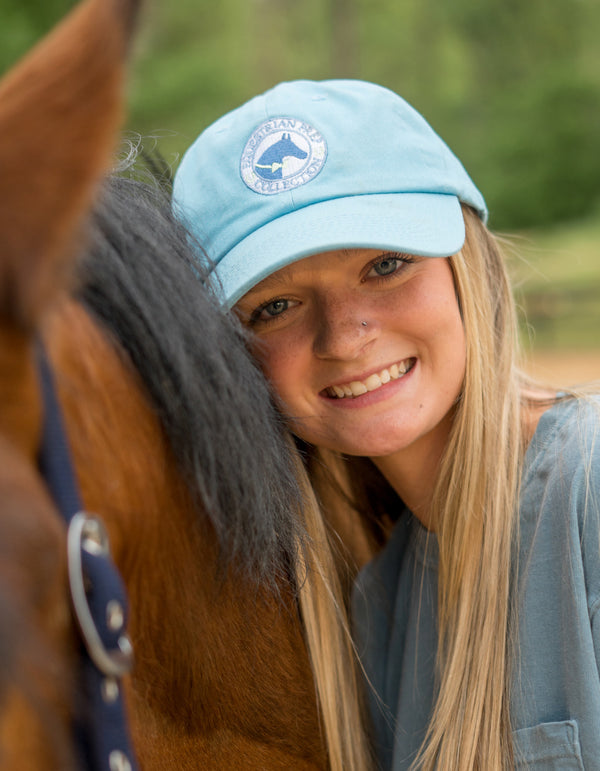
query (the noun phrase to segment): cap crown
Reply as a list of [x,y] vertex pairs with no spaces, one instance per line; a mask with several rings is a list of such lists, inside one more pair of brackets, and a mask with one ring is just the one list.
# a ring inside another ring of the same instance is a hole
[[[407,194],[451,195],[475,208],[484,220],[487,216],[485,202],[456,157],[416,110],[389,89],[362,81],[336,80],[319,82],[301,81],[282,83],[219,119],[202,133],[186,153],[175,176],[174,201],[208,255],[216,263],[242,247],[247,238],[257,241],[256,233],[265,228],[265,244],[271,224],[305,208],[308,220],[317,205],[336,201],[335,209],[339,211],[340,203],[356,197]],[[282,264],[302,256],[295,247]],[[348,231],[349,247],[357,240],[354,234]]]

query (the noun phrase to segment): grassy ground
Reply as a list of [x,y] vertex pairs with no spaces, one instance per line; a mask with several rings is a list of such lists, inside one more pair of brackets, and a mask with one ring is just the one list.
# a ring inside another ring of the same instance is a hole
[[[522,318],[522,335],[524,347],[541,361],[556,350],[562,357],[561,371],[565,368],[567,359],[572,360],[574,371],[583,367],[586,373],[590,365],[597,372],[596,377],[600,377],[600,211],[596,216],[580,222],[562,225],[543,232],[522,233],[511,239],[509,249],[510,265]],[[574,362],[585,360],[590,364],[580,365]]]
[[526,362],[525,370],[537,379],[558,387],[570,386],[594,380],[600,380],[600,348],[593,350],[572,351],[557,349],[538,350],[531,353]]

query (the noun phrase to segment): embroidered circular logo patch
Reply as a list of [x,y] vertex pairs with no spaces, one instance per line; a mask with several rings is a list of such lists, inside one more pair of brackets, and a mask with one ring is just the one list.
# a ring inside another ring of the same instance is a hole
[[310,181],[321,171],[327,156],[327,147],[324,137],[314,127],[299,119],[288,117],[278,117],[266,121],[255,130],[246,144],[241,157],[240,172],[243,180],[248,187],[258,193],[265,195],[272,195],[298,187]]

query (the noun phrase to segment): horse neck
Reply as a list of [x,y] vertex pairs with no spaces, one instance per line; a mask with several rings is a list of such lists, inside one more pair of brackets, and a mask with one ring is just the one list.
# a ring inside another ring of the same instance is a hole
[[[164,534],[173,530],[173,518],[183,519],[193,508],[188,490],[175,464],[168,442],[139,379],[124,353],[90,317],[78,303],[70,300],[55,309],[44,328],[44,340],[55,375],[57,388],[64,415],[82,498],[87,509],[105,518],[114,557],[126,579],[133,579],[147,548],[152,556],[165,551]],[[152,582],[153,573],[145,579]]]
[[236,768],[242,756],[248,770],[261,767],[311,769],[326,767],[326,758],[320,734],[312,677],[294,599],[283,589],[279,599],[228,566],[222,571],[217,540],[207,517],[199,511],[175,463],[168,441],[137,375],[126,358],[78,304],[69,301],[54,313],[45,330],[46,346],[57,376],[57,384],[84,504],[106,521],[115,559],[127,586],[131,608],[129,628],[136,653],[136,667],[129,692],[133,735],[145,768],[195,768],[199,758],[213,758],[206,768]]

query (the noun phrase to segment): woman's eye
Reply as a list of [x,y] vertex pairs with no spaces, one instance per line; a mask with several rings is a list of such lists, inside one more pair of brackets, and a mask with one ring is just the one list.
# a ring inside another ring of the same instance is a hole
[[390,257],[377,262],[373,267],[373,269],[377,275],[382,276],[390,275],[396,271],[399,262],[397,258]]
[[259,307],[252,315],[252,321],[264,321],[278,316],[284,313],[289,309],[291,302],[286,299],[275,299]]
[[397,254],[387,254],[380,257],[373,263],[367,274],[367,278],[384,278],[400,272],[405,265],[414,261],[410,256]]

